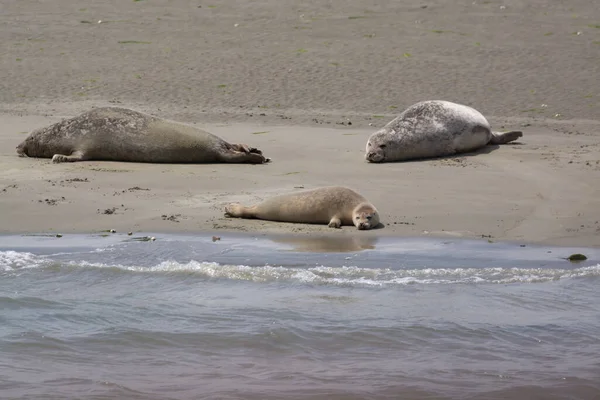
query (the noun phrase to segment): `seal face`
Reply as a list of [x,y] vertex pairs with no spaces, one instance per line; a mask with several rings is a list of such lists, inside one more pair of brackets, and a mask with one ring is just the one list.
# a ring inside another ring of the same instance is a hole
[[522,136],[522,132],[516,131],[500,133],[491,131],[490,125],[484,116],[476,110],[468,106],[441,100],[431,100],[417,103],[408,108],[396,118],[370,136],[366,146],[365,157],[367,161],[375,163],[389,162],[432,157],[446,156],[476,150],[489,144],[505,144]]
[[88,160],[102,160],[159,163],[246,163],[259,164],[271,161],[262,155],[262,151],[244,144],[232,144],[214,135],[191,126],[159,118],[143,113],[128,109],[116,107],[102,107],[93,109],[80,115],[34,131],[16,148],[19,156],[51,158],[53,162],[72,162]]
[[237,203],[230,204],[225,207],[225,216],[241,218],[253,218],[273,221],[302,223],[325,224],[333,228],[339,228],[343,225],[353,225],[360,230],[372,229],[380,224],[379,214],[376,208],[361,195],[349,188],[337,186],[330,186],[287,194],[273,197],[253,206],[247,207]]

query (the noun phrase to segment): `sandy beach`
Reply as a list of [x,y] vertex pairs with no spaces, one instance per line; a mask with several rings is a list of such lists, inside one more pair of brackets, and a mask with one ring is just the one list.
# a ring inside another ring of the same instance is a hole
[[[256,2],[222,1],[62,1],[60,7],[51,2],[10,0],[0,4],[0,71],[0,233],[129,231],[138,232],[203,232],[318,233],[374,235],[463,237],[578,246],[600,247],[600,12],[594,1],[425,1],[413,2],[359,1],[301,2],[268,0]],[[243,142],[259,148],[274,162],[264,165],[173,165],[101,162],[54,164],[48,159],[18,158],[14,148],[33,130],[100,105],[128,107],[199,127],[234,143]],[[497,130],[524,130],[519,142],[456,157],[377,165],[364,161],[364,146],[369,135],[411,104],[424,99],[444,99],[470,105],[482,112]],[[378,206],[385,228],[362,233],[349,226],[334,232],[325,226],[289,224],[224,218],[223,207],[228,202],[254,203],[277,193],[336,184],[354,188]]]

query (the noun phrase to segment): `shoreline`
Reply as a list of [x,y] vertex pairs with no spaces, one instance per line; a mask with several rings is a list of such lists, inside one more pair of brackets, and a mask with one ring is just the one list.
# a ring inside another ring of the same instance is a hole
[[[36,254],[52,254],[65,251],[99,251],[115,246],[149,246],[147,251],[162,251],[172,245],[192,248],[199,258],[192,261],[225,263],[264,262],[305,262],[309,264],[323,260],[342,262],[346,260],[360,261],[366,265],[381,259],[389,262],[409,259],[418,263],[433,258],[445,259],[450,265],[465,263],[472,267],[490,268],[494,265],[507,267],[506,262],[538,263],[540,268],[550,267],[579,268],[600,266],[600,247],[564,246],[541,243],[527,243],[512,241],[490,241],[478,238],[426,236],[417,237],[337,235],[330,234],[302,235],[291,233],[227,232],[158,232],[148,231],[131,233],[117,232],[71,233],[57,236],[53,233],[39,234],[0,233],[0,251],[32,252]],[[573,254],[584,254],[588,259],[579,261],[569,261],[568,257]]]
[[275,194],[331,185],[349,186],[362,194],[380,210],[385,228],[360,233],[363,235],[410,237],[458,237],[575,246],[600,247],[600,190],[596,184],[600,179],[600,146],[597,130],[575,121],[553,125],[532,121],[524,129],[524,137],[514,144],[486,147],[478,152],[442,158],[376,165],[364,162],[364,143],[376,127],[276,125],[239,123],[199,124],[181,121],[213,133],[233,143],[247,143],[261,149],[273,162],[261,165],[207,164],[154,164],[94,161],[54,164],[48,159],[19,158],[14,149],[33,129],[58,121],[60,116],[11,115],[0,114],[0,122],[5,127],[0,136],[0,233],[49,232],[89,232],[101,230],[175,232],[249,232],[346,235],[356,229],[349,226],[333,233],[327,226],[224,218],[223,208],[228,202],[255,203]]
[[[431,233],[413,234],[394,232],[385,233],[380,230],[355,232],[354,228],[346,227],[341,231],[334,231],[320,230],[318,226],[311,226],[304,232],[293,231],[281,226],[277,229],[243,230],[235,229],[181,230],[173,229],[151,230],[120,230],[116,229],[96,230],[73,230],[61,231],[52,229],[41,231],[0,230],[0,240],[4,237],[39,238],[54,239],[58,240],[70,237],[84,237],[102,239],[109,237],[148,241],[153,237],[159,241],[162,236],[169,237],[195,237],[209,239],[216,238],[212,241],[218,241],[228,238],[238,238],[259,240],[264,239],[276,242],[280,240],[308,244],[308,248],[318,249],[317,243],[322,240],[324,248],[349,247],[355,249],[350,251],[359,251],[364,249],[360,245],[356,248],[355,243],[375,243],[381,240],[400,243],[414,241],[427,241],[439,243],[462,242],[497,244],[512,246],[529,247],[550,247],[560,249],[586,249],[595,250],[600,249],[600,245],[570,238],[554,238],[547,240],[538,241],[501,238],[492,238],[487,236],[467,235],[452,231],[440,231]],[[286,225],[295,225],[306,226],[303,224],[292,224],[282,223]],[[321,252],[317,250],[307,250],[313,252]]]
[[[565,4],[546,0],[534,6],[523,0],[455,3],[432,0],[426,3],[338,1],[302,3],[281,1],[244,2],[224,0],[212,5],[173,0],[165,4],[148,1],[104,2],[64,0],[58,9],[52,3],[14,1],[3,4],[0,21],[3,80],[0,105],[0,232],[87,232],[101,230],[173,232],[252,232],[347,235],[353,228],[333,232],[325,226],[291,224],[223,218],[223,206],[228,202],[255,203],[275,194],[332,185],[345,185],[362,194],[378,208],[386,228],[360,235],[410,237],[439,236],[600,247],[600,88],[597,76],[600,54],[600,9],[588,0]],[[266,165],[169,165],[98,162],[53,165],[50,160],[18,158],[14,148],[33,130],[99,106],[126,107],[201,128],[233,143],[246,143],[261,150],[274,161]],[[471,106],[486,116],[494,130],[522,130],[525,134],[518,142],[451,157],[377,165],[365,163],[364,150],[368,136],[417,101],[441,99]]]

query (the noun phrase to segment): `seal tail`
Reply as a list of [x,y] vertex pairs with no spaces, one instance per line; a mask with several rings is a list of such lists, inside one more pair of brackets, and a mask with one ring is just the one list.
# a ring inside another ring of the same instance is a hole
[[507,132],[492,132],[492,137],[489,144],[501,145],[499,144],[505,144],[513,141],[523,136],[523,133],[520,131],[511,131]]

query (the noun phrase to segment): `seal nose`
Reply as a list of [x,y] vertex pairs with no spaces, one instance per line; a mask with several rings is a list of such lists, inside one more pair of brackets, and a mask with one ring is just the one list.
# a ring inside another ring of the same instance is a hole
[[363,222],[364,223],[359,223],[358,228],[360,230],[364,230],[368,229],[368,224]]

